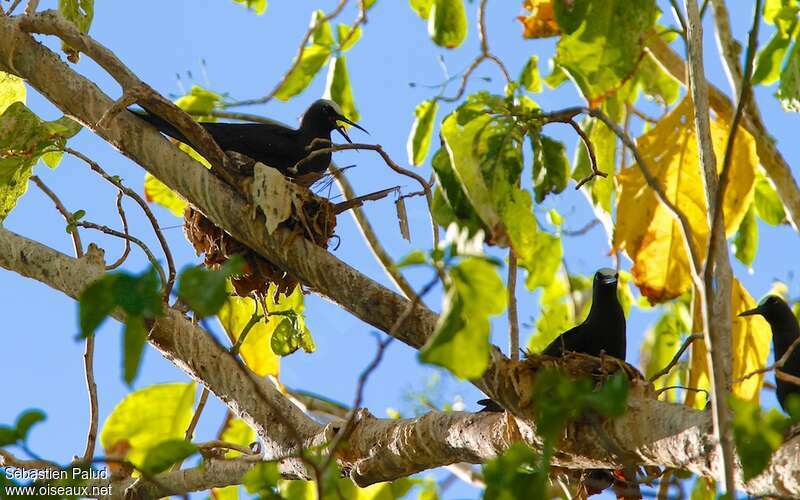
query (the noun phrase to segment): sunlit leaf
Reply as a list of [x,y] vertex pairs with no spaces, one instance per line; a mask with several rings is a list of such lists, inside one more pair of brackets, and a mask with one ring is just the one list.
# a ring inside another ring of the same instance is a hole
[[244,5],[258,15],[262,15],[266,11],[267,5],[267,0],[233,0],[235,3]]
[[431,161],[431,165],[435,173],[438,187],[435,193],[433,214],[435,221],[446,228],[455,221],[461,227],[467,228],[473,234],[482,227],[482,223],[462,187],[461,182],[452,168],[449,154],[445,148],[440,148],[434,155]]
[[300,93],[307,88],[313,79],[328,60],[331,54],[330,48],[322,45],[310,45],[305,48],[298,64],[289,74],[285,81],[278,90],[274,96],[280,100],[285,101]]
[[141,466],[148,451],[157,444],[170,439],[182,439],[192,417],[195,394],[195,384],[170,383],[150,386],[130,393],[114,408],[103,424],[99,440],[106,451],[124,449],[125,458],[137,466]]
[[780,100],[783,107],[786,111],[800,112],[800,40],[796,40],[789,53],[786,65],[781,73],[779,89],[777,95]]
[[270,498],[276,493],[278,485],[278,481],[281,477],[277,462],[259,462],[244,475],[242,482],[248,493],[256,494],[261,498]]
[[519,80],[522,86],[527,90],[531,92],[537,93],[542,91],[542,79],[538,67],[538,56],[534,55],[530,57],[530,58],[523,69]]
[[[770,349],[771,329],[764,319],[759,316],[738,317],[738,314],[755,307],[756,303],[744,287],[734,277],[731,302],[732,316],[732,380],[736,380],[765,366]],[[701,340],[693,342],[690,360],[690,375],[687,386],[692,387],[703,387],[708,381],[705,343]],[[757,403],[764,378],[764,374],[759,374],[733,384],[732,393],[737,398]],[[698,299],[696,296],[693,311],[693,332],[702,333],[702,318],[699,311]],[[705,405],[703,400],[691,392],[687,394],[686,404],[701,408]]]
[[620,85],[622,81],[633,74],[642,51],[645,32],[653,27],[658,13],[654,0],[609,0],[602,2],[587,0],[576,0],[572,2],[558,2],[554,4],[557,23],[563,33],[557,45],[556,61],[569,74],[586,98],[592,103],[601,99],[605,93]]
[[[689,264],[680,226],[669,211],[658,200],[652,188],[648,186],[638,166],[624,168],[617,176],[621,189],[617,211],[617,223],[614,236],[614,250],[624,250],[634,263],[631,270],[640,292],[653,303],[662,302],[678,296],[687,291],[691,283]],[[707,203],[694,133],[692,101],[687,97],[654,127],[638,139],[639,149],[667,196],[687,217],[692,229],[691,243],[699,255],[704,255],[708,240]],[[732,181],[727,188],[723,206],[727,234],[731,234],[739,226],[751,202],[757,162],[754,139],[740,127],[734,149],[730,173]],[[720,169],[730,127],[729,122],[722,116],[711,122],[711,134]]]
[[[75,25],[82,33],[88,33],[94,14],[94,0],[58,0],[58,12],[66,19]],[[66,53],[69,60],[74,63],[78,63],[79,52],[65,43],[62,43],[62,50]]]
[[775,82],[780,78],[782,65],[792,40],[791,32],[795,31],[796,21],[792,26],[789,33],[785,34],[778,30],[773,35],[764,47],[758,51],[752,80],[753,84],[769,85]]
[[433,129],[438,108],[438,101],[426,100],[417,105],[415,112],[415,118],[407,143],[407,150],[409,161],[412,165],[418,166],[423,163],[428,152],[431,140]]
[[[594,148],[598,170],[608,174],[608,177],[595,177],[580,189],[591,201],[593,209],[601,220],[610,220],[612,204],[612,196],[615,190],[613,176],[616,164],[617,138],[613,131],[600,122],[594,119],[588,119],[582,126]],[[571,178],[578,182],[589,176],[591,172],[591,165],[587,150],[579,139],[575,155],[575,167]]]
[[779,225],[785,222],[786,218],[785,210],[781,201],[776,191],[771,182],[763,173],[759,172],[756,180],[754,196],[754,206],[759,217],[770,225]]
[[505,309],[507,296],[504,285],[495,266],[480,258],[470,257],[463,260],[448,270],[449,280],[443,306],[443,310],[434,333],[420,352],[420,359],[426,363],[436,364],[447,368],[457,376],[466,379],[480,377],[488,365],[490,348],[489,339],[490,317],[499,314]]
[[146,454],[140,469],[145,473],[151,475],[158,474],[167,470],[175,464],[184,460],[198,451],[198,448],[190,442],[180,439],[169,439],[159,443],[147,450]]
[[[227,442],[237,444],[242,446],[249,447],[256,439],[255,431],[241,419],[237,418],[231,418],[221,435],[221,440]],[[225,453],[226,458],[233,458],[241,455],[240,451],[230,450]]]
[[147,201],[160,205],[168,210],[174,215],[178,217],[183,217],[186,208],[188,204],[183,198],[151,174],[146,171],[144,183],[144,193]]
[[738,229],[733,241],[734,250],[736,258],[743,264],[749,268],[751,268],[756,256],[759,234],[754,205],[751,205],[747,212]]
[[15,102],[21,102],[24,104],[26,100],[26,88],[23,80],[17,76],[0,71],[0,115],[2,115],[9,106]]
[[428,31],[431,38],[437,45],[447,48],[454,48],[460,46],[466,37],[467,33],[467,19],[464,4],[464,0],[433,0],[428,17]]
[[175,100],[176,105],[188,113],[195,115],[201,115],[195,119],[202,119],[205,115],[209,115],[212,111],[218,107],[224,96],[197,85],[193,85],[189,93]]
[[355,30],[347,24],[339,23],[337,26],[337,38],[340,49],[340,51],[345,52],[349,50],[360,40],[362,33],[361,26],[357,26]]
[[312,18],[310,24],[312,26],[317,26],[317,28],[313,31],[309,41],[312,45],[318,45],[331,48],[334,44],[333,30],[329,22],[325,18],[326,16],[324,11],[320,10],[315,10],[312,14]]
[[18,438],[24,442],[27,440],[28,433],[33,426],[47,419],[46,416],[42,410],[34,409],[32,410],[27,410],[18,416],[16,420],[16,431]]
[[[640,363],[644,368],[644,374],[648,379],[668,365],[683,343],[683,338],[691,332],[691,318],[686,304],[681,301],[677,301],[668,305],[664,312],[653,326],[647,330],[640,351]],[[682,371],[686,371],[686,366],[674,366],[670,372],[654,381],[654,388],[658,390],[664,387],[680,385]],[[676,401],[676,391],[667,391],[665,400]]]
[[416,12],[419,17],[427,20],[429,17],[430,11],[433,4],[435,0],[409,0],[409,4],[412,9]]
[[20,101],[15,101],[7,104],[0,118],[0,223],[15,206],[17,201],[26,191],[33,167],[43,155],[62,149],[68,139],[81,130],[80,125],[66,117],[49,122],[43,121]]
[[344,56],[340,56],[331,58],[327,78],[325,91],[323,97],[334,101],[339,105],[345,117],[353,121],[359,121],[360,115],[356,109],[345,58]]
[[523,37],[528,38],[545,38],[555,36],[559,34],[559,29],[556,21],[552,3],[552,0],[525,0],[522,5],[528,12],[524,15],[517,18],[523,24]]

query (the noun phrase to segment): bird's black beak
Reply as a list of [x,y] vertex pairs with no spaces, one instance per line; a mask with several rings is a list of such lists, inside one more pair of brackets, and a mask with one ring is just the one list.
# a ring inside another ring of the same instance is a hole
[[753,315],[757,315],[761,314],[761,310],[757,307],[743,312],[738,315],[740,317],[748,316]]
[[[337,122],[340,121],[348,124],[368,134],[370,133],[365,129],[356,123],[343,116],[339,115],[336,119]],[[348,142],[352,144],[352,141],[346,131],[345,127],[338,123],[336,125],[336,129]]]

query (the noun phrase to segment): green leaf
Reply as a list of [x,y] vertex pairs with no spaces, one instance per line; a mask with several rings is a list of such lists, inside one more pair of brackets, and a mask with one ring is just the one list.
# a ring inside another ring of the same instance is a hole
[[145,473],[151,475],[155,475],[166,471],[175,464],[181,462],[197,452],[198,448],[190,442],[180,439],[170,439],[159,443],[148,450],[145,456],[143,463],[139,468]]
[[[94,10],[94,0],[58,0],[58,11],[64,18],[72,23],[83,33],[88,33],[93,18]],[[78,63],[79,52],[67,44],[62,42],[62,50],[67,54],[69,62]]]
[[[755,68],[752,79],[753,84],[769,85],[779,80],[783,62],[792,39],[790,35],[784,34],[777,30],[764,47],[758,52],[755,64]],[[795,31],[796,21],[791,27],[790,32]]]
[[635,89],[629,102],[633,105],[638,94],[639,89],[656,100],[661,103],[667,105],[675,103],[680,96],[681,84],[662,68],[650,55],[646,55],[642,59],[638,66],[633,82]]
[[443,311],[437,324],[436,330],[420,352],[421,361],[445,367],[461,378],[468,379],[476,378],[482,375],[488,365],[490,348],[489,339],[490,322],[488,317],[502,313],[506,306],[507,292],[495,266],[480,258],[468,257],[448,270],[449,280],[443,306]]
[[781,33],[786,34],[790,32],[789,27],[796,21],[798,13],[800,10],[796,0],[766,0],[763,13],[764,20],[769,24],[775,25]]
[[[596,177],[585,185],[581,190],[590,200],[595,214],[602,220],[610,220],[612,205],[612,196],[615,190],[613,174],[616,163],[616,148],[617,138],[613,131],[600,122],[594,119],[589,119],[581,125],[594,146],[598,169],[609,174],[606,178]],[[572,174],[572,179],[578,182],[588,176],[591,171],[590,160],[584,144],[580,143],[576,146],[575,163],[575,168]]]
[[225,303],[228,296],[228,291],[226,287],[226,281],[230,276],[240,273],[244,265],[242,258],[237,256],[230,259],[218,270],[211,270],[201,266],[190,267],[182,271],[179,276],[178,295],[191,309],[201,317],[206,317],[216,314]]
[[302,347],[305,352],[312,352],[316,349],[314,343],[307,328],[300,328],[294,317],[284,317],[275,328],[272,335],[270,343],[271,348],[274,353],[283,356],[291,354]]
[[19,415],[16,421],[16,431],[17,435],[23,442],[27,440],[27,436],[30,429],[33,425],[46,420],[46,415],[41,410],[36,409],[32,410],[28,410]]
[[113,274],[108,274],[89,284],[81,293],[79,297],[79,321],[81,332],[81,337],[85,338],[93,334],[100,325],[111,313],[115,306],[115,299],[111,292],[111,281],[115,279]]
[[735,250],[735,255],[738,260],[749,268],[751,268],[754,261],[758,247],[758,226],[755,213],[756,211],[752,203],[741,223],[734,238],[733,243]]
[[690,496],[690,500],[716,500],[717,496],[716,487],[714,481],[704,477],[698,477],[693,486]]
[[[197,85],[193,85],[189,93],[175,100],[175,104],[180,108],[188,113],[196,115],[209,115],[214,109],[218,108],[224,96]],[[203,119],[202,116],[195,119]]]
[[183,198],[147,171],[145,174],[144,187],[145,197],[147,201],[160,205],[168,210],[174,215],[182,218],[188,204]]
[[565,277],[559,275],[544,288],[539,298],[540,311],[536,321],[534,334],[529,338],[528,345],[529,350],[536,353],[541,352],[552,340],[575,324],[575,314],[571,307],[569,286]]
[[193,414],[193,406],[195,395],[195,383],[171,383],[150,386],[130,393],[114,408],[103,424],[100,436],[100,442],[108,454],[113,450],[127,450],[127,459],[137,466],[142,466],[148,451],[161,442],[173,439],[182,440]]
[[129,315],[126,320],[123,336],[123,379],[129,386],[132,385],[138,373],[140,367],[146,341],[147,332],[146,331],[143,317],[136,315]]
[[360,116],[355,106],[354,100],[345,58],[344,56],[340,56],[331,58],[327,77],[326,88],[323,97],[334,101],[339,105],[344,115],[349,119],[353,121],[358,121]]
[[63,118],[50,122],[44,122],[21,102],[16,101],[7,105],[0,118],[0,223],[14,207],[18,199],[25,193],[33,167],[44,154],[62,149],[68,138],[76,134],[81,129],[77,123],[67,118]]
[[555,62],[567,72],[590,103],[600,100],[608,91],[616,88],[627,78],[633,75],[643,49],[644,33],[653,27],[658,14],[654,0],[609,0],[602,2],[587,0],[576,0],[572,2],[553,2],[556,19],[562,34],[557,46]]
[[319,71],[327,61],[331,54],[330,48],[320,45],[311,45],[306,47],[301,56],[299,64],[291,71],[285,81],[278,90],[274,96],[280,100],[286,101],[305,90]]
[[360,39],[362,34],[362,30],[360,25],[356,27],[354,34],[353,32],[353,28],[347,24],[339,23],[337,26],[337,40],[339,45],[339,49],[341,52],[345,52],[351,49]]
[[267,0],[233,0],[235,3],[244,5],[258,15],[262,15],[266,11],[267,5]]
[[463,0],[433,0],[428,17],[428,31],[431,38],[437,45],[447,48],[454,48],[460,46],[466,37],[467,33],[467,19]]
[[787,111],[800,112],[800,40],[796,40],[790,51],[786,65],[781,74],[780,84],[777,95],[780,100],[783,107]]
[[16,429],[9,426],[4,425],[0,425],[0,447],[12,445],[19,441],[20,437],[18,434]]
[[428,20],[430,13],[434,0],[408,0],[411,7],[417,14],[420,18]]
[[744,480],[747,481],[756,476],[768,465],[773,452],[781,446],[785,432],[791,424],[791,420],[774,408],[764,413],[756,402],[749,402],[730,396],[728,401],[734,413],[733,424],[734,442],[742,467]]
[[438,109],[438,102],[434,100],[426,100],[417,105],[415,112],[415,118],[407,143],[407,149],[409,161],[412,165],[418,166],[423,163],[429,149],[436,116]]
[[487,462],[482,469],[486,486],[483,500],[507,500],[517,498],[547,498],[546,489],[547,474],[540,466],[538,457],[529,447],[521,443],[515,443],[499,456]]
[[767,223],[771,225],[776,226],[784,223],[786,219],[785,211],[782,203],[776,191],[771,182],[763,173],[759,172],[757,176],[754,193],[754,206],[759,217]]
[[[453,169],[446,148],[440,148],[434,155],[431,162],[436,178],[438,186],[434,198],[434,218],[436,222],[447,228],[454,221],[461,227],[467,228],[471,234],[482,228],[482,223],[466,194],[459,179]],[[445,210],[449,218],[445,219]]]
[[559,194],[566,188],[569,177],[570,168],[565,146],[561,142],[544,135],[530,135],[534,152],[533,179],[537,203],[541,203],[549,193]]
[[546,85],[551,89],[557,88],[565,82],[569,80],[569,77],[562,67],[557,64],[554,59],[551,59],[552,70],[550,74],[546,76],[543,80]]
[[333,30],[328,20],[322,21],[325,17],[325,12],[321,10],[317,10],[312,13],[312,17],[310,25],[314,26],[320,23],[318,27],[313,32],[309,40],[312,45],[318,45],[330,48],[334,45]]
[[538,56],[533,55],[528,61],[523,69],[519,79],[521,85],[530,92],[538,93],[542,91],[542,79],[538,67]]
[[276,493],[280,473],[276,462],[259,462],[244,475],[243,480],[243,484],[248,493],[254,494],[258,494],[261,498],[265,497],[269,498],[274,494],[277,498],[281,498]]
[[396,263],[395,266],[397,269],[401,269],[407,267],[418,265],[423,265],[428,262],[428,258],[427,254],[423,251],[417,249],[412,251],[407,254]]
[[[646,332],[640,351],[641,364],[644,368],[645,375],[648,379],[668,365],[682,344],[684,336],[690,333],[691,320],[688,309],[685,303],[680,301],[670,303],[653,327]],[[670,373],[659,378],[653,383],[656,390],[669,386],[680,385],[681,373],[686,370],[686,363],[673,368]],[[667,400],[677,402],[675,390],[666,393]]]
[[24,104],[26,100],[26,88],[23,80],[17,76],[0,71],[0,115],[2,115],[9,106],[16,102],[20,102]]

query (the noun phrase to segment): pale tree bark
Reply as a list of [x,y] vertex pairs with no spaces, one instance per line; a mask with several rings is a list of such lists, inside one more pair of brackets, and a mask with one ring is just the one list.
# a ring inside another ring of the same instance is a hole
[[[310,290],[331,299],[356,316],[414,348],[420,348],[434,331],[438,316],[420,305],[398,329],[391,328],[412,304],[321,249],[280,229],[268,235],[262,220],[253,217],[245,199],[134,116],[123,111],[96,125],[114,104],[96,85],[74,72],[55,55],[22,30],[18,18],[0,17],[0,39],[12,42],[0,44],[0,69],[23,77],[63,111],[98,134],[179,193],[217,225],[273,263],[298,278]],[[361,409],[337,459],[358,485],[366,485],[457,462],[483,463],[519,440],[540,451],[542,441],[531,418],[532,388],[540,362],[555,363],[535,356],[519,362],[508,360],[495,348],[487,373],[473,383],[508,409],[511,414],[436,412],[414,419],[380,420]],[[251,425],[265,443],[265,459],[282,460],[282,471],[290,477],[311,477],[300,461],[294,458],[299,448],[331,440],[336,431],[335,425],[321,426],[309,418],[267,382],[245,374],[235,360],[201,328],[193,324],[179,311],[172,309],[153,323],[149,341],[166,357],[220,398],[231,410]],[[718,477],[719,467],[708,415],[684,406],[656,401],[646,385],[635,382],[625,416],[600,423],[595,419],[571,423],[557,447],[554,464],[570,468],[611,468],[639,464],[685,469],[700,475]],[[96,250],[83,259],[74,259],[0,228],[0,266],[38,280],[73,297],[103,271]],[[800,437],[791,438],[777,451],[769,468],[744,485],[737,466],[737,485],[752,495],[800,496]],[[33,24],[41,30],[57,34],[74,46],[92,47],[97,43],[83,34],[78,45],[74,28],[61,23],[45,26]],[[241,470],[232,466],[230,485],[240,481]],[[122,64],[105,58],[102,64]],[[224,484],[216,477],[212,486]],[[193,488],[206,489],[193,481]]]

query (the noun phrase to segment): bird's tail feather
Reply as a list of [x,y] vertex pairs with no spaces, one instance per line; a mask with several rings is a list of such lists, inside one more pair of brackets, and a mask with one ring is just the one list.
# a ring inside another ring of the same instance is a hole
[[174,126],[164,119],[154,114],[141,110],[128,110],[133,114],[157,128],[162,133],[183,143],[190,144],[187,138]]

